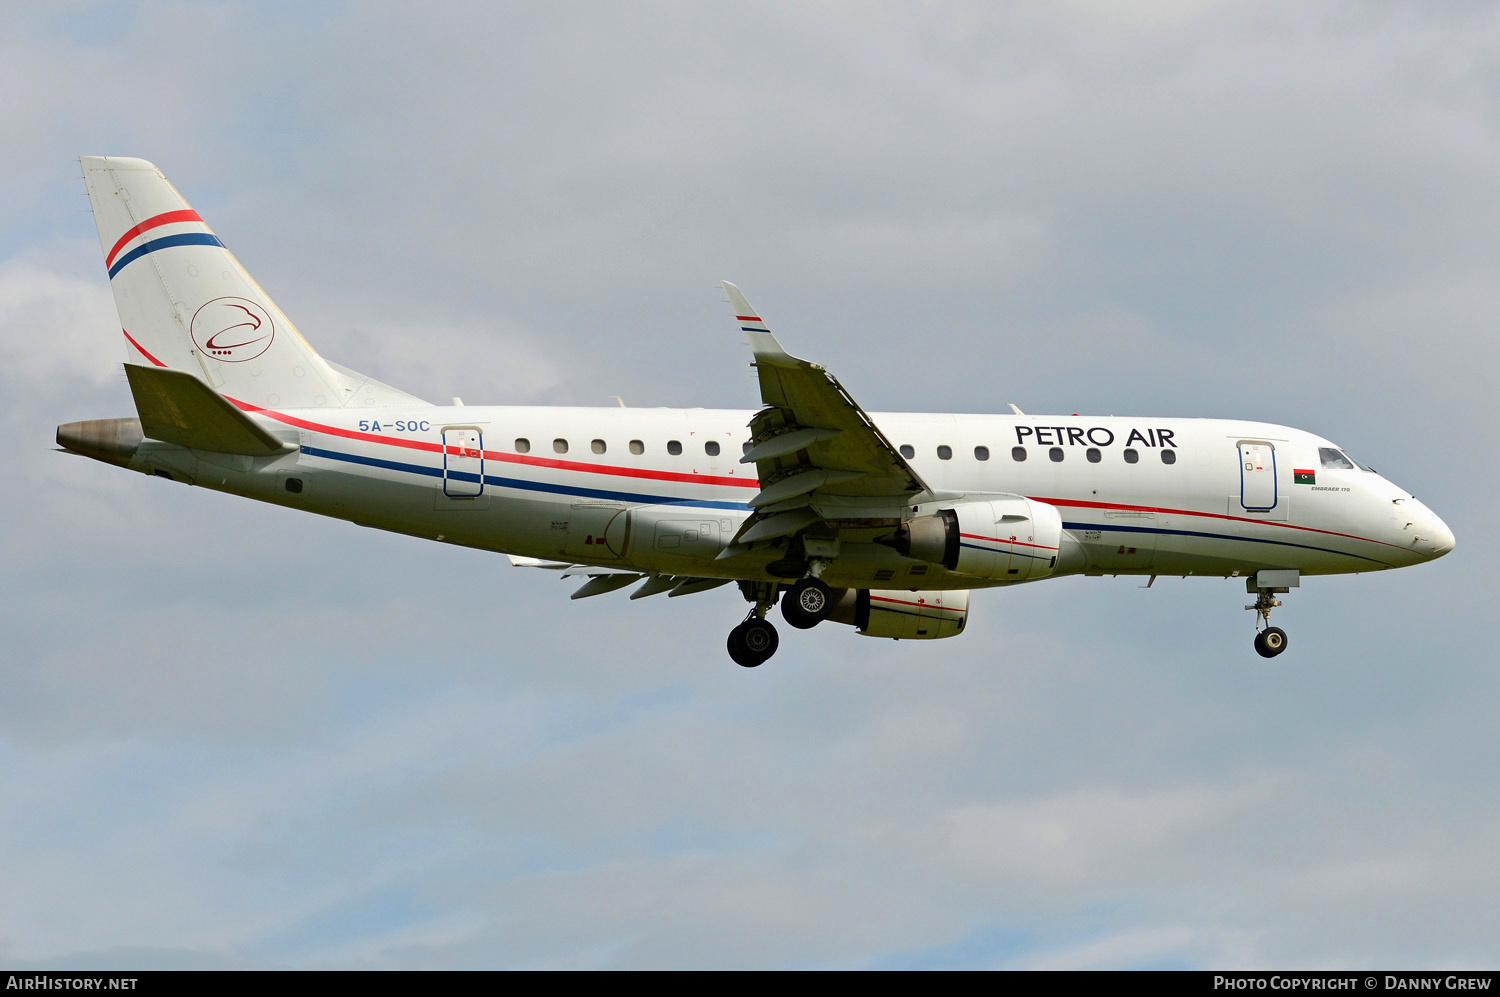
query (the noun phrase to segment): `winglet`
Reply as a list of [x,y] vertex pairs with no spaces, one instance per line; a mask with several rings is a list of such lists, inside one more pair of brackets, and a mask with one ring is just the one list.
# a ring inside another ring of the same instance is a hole
[[722,285],[727,294],[737,321],[744,333],[757,362],[780,366],[797,366],[801,362],[786,352],[742,293],[735,285],[727,281],[721,281]]

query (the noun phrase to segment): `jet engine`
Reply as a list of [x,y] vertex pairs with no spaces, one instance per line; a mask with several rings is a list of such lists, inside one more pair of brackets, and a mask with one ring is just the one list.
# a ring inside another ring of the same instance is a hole
[[901,639],[936,639],[955,636],[962,632],[967,622],[969,595],[968,590],[927,591],[858,589],[846,591],[828,619],[854,625],[861,635]]
[[966,502],[908,521],[895,532],[877,541],[908,557],[941,565],[951,571],[997,581],[1021,581],[1048,576],[1056,568],[1063,536],[1061,514],[1055,506],[1018,496],[981,501]]

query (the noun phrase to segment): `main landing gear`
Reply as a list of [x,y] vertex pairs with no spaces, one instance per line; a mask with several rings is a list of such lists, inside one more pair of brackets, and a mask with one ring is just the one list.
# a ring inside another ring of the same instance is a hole
[[[780,583],[740,582],[740,588],[746,599],[754,604],[746,618],[729,633],[727,645],[730,658],[743,667],[756,667],[770,658],[776,651],[779,641],[776,629],[766,617],[771,607],[777,603],[781,588]],[[783,617],[790,626],[800,629],[808,629],[828,618],[833,612],[838,600],[833,589],[813,574],[789,586],[780,601]]]
[[746,598],[755,604],[746,618],[729,632],[727,643],[728,654],[735,663],[746,668],[757,667],[773,656],[779,645],[779,638],[775,627],[765,618],[771,606],[776,602],[779,586],[774,583],[761,583],[741,582],[740,587]]
[[1247,591],[1256,595],[1256,601],[1245,608],[1256,612],[1256,635],[1254,639],[1255,650],[1264,658],[1276,657],[1286,649],[1288,637],[1283,629],[1269,625],[1270,611],[1283,603],[1275,595],[1288,591],[1299,582],[1295,572],[1279,572],[1262,571],[1247,579]]
[[773,656],[779,645],[779,638],[775,627],[767,620],[755,616],[753,611],[744,621],[732,629],[728,637],[727,647],[730,657],[738,665],[748,668],[756,667]]
[[835,604],[834,593],[830,587],[816,577],[806,577],[791,586],[781,601],[782,614],[788,624],[799,629],[809,629],[826,619],[833,611]]

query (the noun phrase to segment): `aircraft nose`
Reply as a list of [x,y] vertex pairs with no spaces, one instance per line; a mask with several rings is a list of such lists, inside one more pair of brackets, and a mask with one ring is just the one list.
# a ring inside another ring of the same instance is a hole
[[1434,514],[1428,530],[1432,538],[1431,557],[1435,558],[1443,556],[1454,548],[1456,540],[1452,530],[1438,517]]

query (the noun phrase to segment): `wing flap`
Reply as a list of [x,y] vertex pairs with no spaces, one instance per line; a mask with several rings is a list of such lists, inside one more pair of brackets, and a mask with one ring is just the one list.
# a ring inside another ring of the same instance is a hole
[[684,596],[710,590],[730,583],[733,579],[727,578],[710,578],[690,577],[683,580],[667,594],[669,598]]
[[754,463],[789,456],[816,443],[838,436],[843,430],[811,428],[780,433],[754,447],[740,459],[740,463]]
[[606,593],[629,585],[643,577],[639,572],[634,574],[602,574],[591,576],[588,581],[571,594],[570,599],[576,600]]

